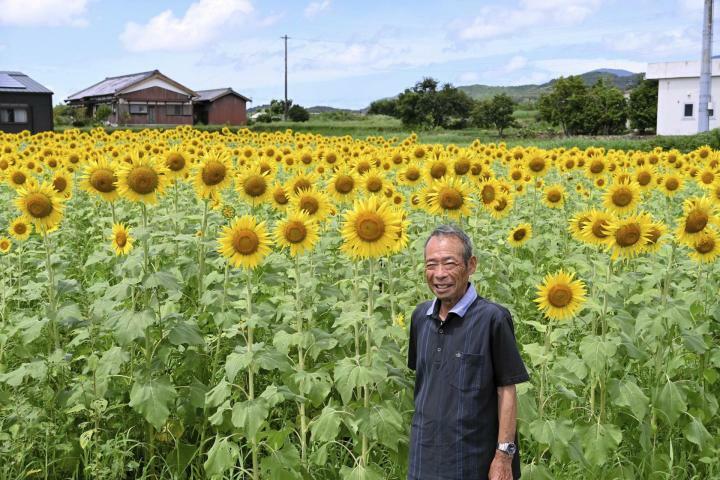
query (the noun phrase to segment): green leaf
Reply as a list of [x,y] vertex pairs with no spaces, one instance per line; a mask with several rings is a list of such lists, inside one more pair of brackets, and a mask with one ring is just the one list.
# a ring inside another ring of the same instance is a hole
[[675,424],[681,414],[687,410],[687,406],[683,394],[674,382],[668,379],[666,383],[661,390],[658,397],[654,400],[657,407],[664,415],[661,416],[665,421],[671,425]]
[[617,351],[617,342],[610,339],[604,341],[598,336],[589,335],[582,340],[579,346],[580,354],[592,372],[599,373],[604,369],[609,359],[613,357]]
[[62,306],[58,311],[57,315],[57,319],[60,324],[67,325],[72,325],[82,321],[83,319],[83,315],[78,305],[74,303]]
[[343,480],[384,480],[385,476],[384,473],[379,470],[379,468],[372,464],[365,466],[358,464],[353,468],[343,465],[340,471],[340,475]]
[[25,318],[23,320],[17,323],[17,325],[21,332],[22,339],[24,344],[29,344],[41,336],[43,327],[47,324],[48,320],[47,318],[38,319],[38,318],[36,316]]
[[288,442],[284,445],[282,449],[273,451],[271,454],[262,458],[260,466],[263,472],[262,478],[276,480],[300,480],[303,478],[300,472],[301,469],[300,456],[295,446]]
[[205,343],[204,339],[198,327],[193,323],[185,321],[182,321],[175,324],[168,335],[168,339],[171,344],[176,345],[186,344],[189,345],[204,345]]
[[154,426],[156,430],[159,430],[168,418],[170,412],[169,408],[174,401],[177,394],[175,389],[171,382],[169,377],[165,376],[156,379],[152,379],[145,383],[135,382],[130,393],[130,401],[129,406],[142,415],[148,422]]
[[219,405],[225,401],[229,396],[231,392],[230,386],[224,378],[205,395],[205,406],[212,408]]
[[139,312],[131,311],[126,311],[116,316],[112,325],[115,336],[120,344],[124,346],[130,345],[135,339],[144,339],[146,328],[154,324],[156,319],[153,311],[149,310],[144,310]]
[[567,421],[557,420],[549,420],[536,419],[530,423],[529,428],[532,437],[538,442],[545,445],[551,446],[558,442],[564,444],[568,444],[574,435],[574,431],[571,424]]
[[266,401],[262,398],[252,400],[248,400],[243,402],[235,403],[232,409],[232,422],[235,427],[243,429],[245,431],[247,438],[254,438],[260,428],[264,424],[269,412]]
[[353,390],[357,387],[379,383],[385,380],[387,373],[385,366],[379,366],[377,363],[371,367],[357,364],[354,359],[346,358],[339,361],[336,366],[334,374],[336,387],[340,393],[343,401],[346,404],[351,400]]
[[714,441],[712,436],[703,424],[696,417],[692,417],[690,422],[683,428],[683,433],[688,441],[692,442],[704,451],[713,447]]
[[245,350],[241,353],[237,352],[233,352],[226,357],[225,369],[227,378],[230,382],[233,382],[238,372],[247,368],[253,360],[253,353]]
[[12,387],[17,387],[22,384],[26,376],[28,376],[36,380],[44,379],[47,373],[47,362],[38,360],[33,362],[23,364],[15,370],[5,374],[0,374],[0,382],[5,383]]
[[107,350],[100,359],[96,371],[96,377],[105,377],[109,375],[116,375],[121,371],[122,365],[130,360],[130,354],[118,346],[114,346]]
[[621,382],[615,381],[610,385],[610,389],[612,396],[612,402],[616,405],[623,407],[628,407],[639,422],[641,422],[647,413],[649,408],[649,399],[639,387],[633,379],[629,379]]
[[271,371],[274,370],[278,370],[282,372],[285,372],[291,369],[291,367],[287,359],[286,355],[279,351],[266,349],[260,350],[256,356],[257,363],[261,370],[262,369]]
[[229,440],[227,437],[223,438],[216,437],[215,441],[208,452],[208,457],[204,464],[204,468],[207,475],[211,478],[222,476],[228,470],[234,466],[239,456],[239,449],[237,445]]
[[170,292],[174,291],[178,291],[182,288],[176,276],[172,272],[164,271],[157,271],[159,272],[154,272],[148,275],[144,282],[144,286],[147,288],[151,288],[158,287]]
[[313,420],[310,425],[311,437],[311,441],[316,442],[327,442],[335,440],[339,432],[339,428],[342,420],[342,416],[343,412],[336,410],[333,406],[329,405],[324,407],[320,415]]
[[585,431],[582,439],[584,456],[590,464],[597,466],[604,465],[607,461],[609,453],[614,451],[620,443],[622,439],[622,433],[620,429],[614,425],[610,424],[591,424]]

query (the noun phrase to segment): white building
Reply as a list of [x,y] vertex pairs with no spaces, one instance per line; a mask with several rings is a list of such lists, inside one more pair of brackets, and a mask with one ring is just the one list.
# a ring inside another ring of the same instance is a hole
[[[656,134],[661,135],[689,135],[697,133],[698,124],[700,61],[681,61],[679,62],[653,63],[648,64],[646,78],[659,80],[658,97],[657,121]],[[711,99],[708,108],[710,112],[710,129],[720,127],[720,118],[714,114],[715,98],[720,99],[720,58],[712,58],[712,65]]]

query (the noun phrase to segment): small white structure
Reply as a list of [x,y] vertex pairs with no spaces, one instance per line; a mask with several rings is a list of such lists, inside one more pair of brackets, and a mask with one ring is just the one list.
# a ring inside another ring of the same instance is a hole
[[[679,62],[653,63],[647,65],[646,79],[655,79],[659,81],[658,92],[657,124],[656,131],[657,135],[690,135],[698,132],[699,91],[700,61],[681,61]],[[715,97],[720,99],[720,58],[712,58],[711,98],[708,107],[710,114],[710,129],[720,127],[720,117],[715,115],[716,105]]]

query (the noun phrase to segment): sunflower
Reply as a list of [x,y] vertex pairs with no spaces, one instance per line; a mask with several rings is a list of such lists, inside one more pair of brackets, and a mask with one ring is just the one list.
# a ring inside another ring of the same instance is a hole
[[293,257],[306,251],[310,251],[318,241],[318,232],[319,230],[317,222],[310,217],[306,212],[300,211],[293,211],[284,219],[277,224],[275,230],[274,235],[278,244],[283,247],[289,247],[291,256]]
[[417,166],[413,164],[408,164],[404,169],[399,172],[397,176],[398,180],[401,184],[406,185],[412,186],[416,185],[420,182],[422,178],[422,174],[421,170]]
[[663,223],[658,221],[654,221],[649,224],[647,243],[645,246],[645,253],[653,253],[658,252],[663,243],[662,238],[667,232],[667,226]]
[[192,175],[193,180],[193,185],[198,196],[203,199],[210,198],[213,193],[220,192],[226,188],[232,180],[233,174],[233,168],[230,156],[227,152],[213,152],[205,155],[195,169]]
[[713,169],[707,166],[697,173],[696,180],[700,187],[707,190],[711,189],[716,182],[720,179],[720,175]]
[[360,178],[359,181],[364,191],[371,195],[381,195],[389,185],[381,171],[375,169],[371,169],[363,174]]
[[277,182],[272,185],[270,192],[271,198],[271,204],[275,210],[282,210],[286,208],[289,204],[289,196],[284,185],[278,182]]
[[432,183],[432,181],[440,179],[451,173],[451,168],[449,165],[448,159],[443,156],[427,160],[423,166],[425,177],[428,183]]
[[26,188],[22,188],[18,189],[18,196],[16,199],[16,206],[21,212],[24,219],[30,222],[40,231],[47,232],[54,230],[59,224],[62,219],[64,206],[61,198],[55,192],[51,184],[44,181],[42,184],[31,185]]
[[62,169],[58,169],[53,176],[51,182],[56,193],[67,200],[72,197],[73,183],[73,179],[72,174]]
[[683,216],[677,221],[676,235],[679,241],[687,245],[692,245],[696,237],[703,233],[710,224],[718,222],[716,206],[706,197],[693,197],[685,200],[683,207]]
[[667,196],[671,197],[678,193],[683,187],[684,182],[683,177],[679,175],[674,173],[670,173],[662,178],[662,183],[660,183],[660,188],[665,194]]
[[606,231],[611,222],[615,221],[615,217],[612,213],[593,209],[587,212],[588,220],[582,228],[581,236],[582,240],[589,244],[598,245],[604,245],[609,241],[609,237]]
[[487,207],[491,205],[495,202],[496,198],[499,194],[499,188],[496,180],[492,179],[485,179],[478,182],[477,188],[480,198],[482,205]]
[[429,212],[436,215],[447,215],[453,218],[457,219],[463,216],[469,216],[471,213],[471,191],[469,186],[459,178],[453,177],[448,177],[441,180],[437,180],[431,184],[431,192],[428,196],[428,202]]
[[574,273],[570,273],[560,270],[558,273],[546,275],[542,284],[537,286],[537,293],[538,297],[534,300],[538,305],[539,310],[541,310],[548,319],[561,321],[572,317],[581,309],[584,302],[585,302],[586,290],[584,283],[579,280],[574,280]]
[[134,238],[130,236],[130,232],[128,227],[121,223],[114,223],[112,227],[112,233],[110,237],[112,246],[117,256],[126,255],[132,250]]
[[218,252],[225,257],[232,266],[239,268],[254,269],[270,252],[270,238],[266,231],[264,222],[257,223],[255,217],[247,215],[235,219],[229,226],[224,226],[218,240]]
[[501,193],[496,196],[495,200],[492,204],[484,206],[486,209],[494,219],[498,220],[503,218],[509,214],[514,204],[514,198],[511,194]]
[[527,223],[521,223],[511,230],[507,238],[507,240],[511,247],[517,248],[523,245],[529,241],[532,237],[532,228],[531,224]]
[[8,231],[15,239],[19,241],[23,241],[27,239],[32,232],[32,224],[22,217],[18,217],[13,220],[10,224]]
[[118,179],[115,167],[108,161],[104,159],[100,159],[92,162],[85,166],[83,173],[80,178],[80,187],[89,193],[97,195],[104,200],[111,202],[115,200],[119,197],[117,186]]
[[562,208],[564,204],[566,196],[566,192],[563,186],[559,184],[551,185],[545,188],[542,200],[545,205],[549,208]]
[[255,206],[267,201],[272,192],[268,174],[264,174],[258,166],[243,168],[238,173],[235,182],[235,187],[241,197],[253,206]]
[[191,163],[190,156],[188,153],[181,149],[176,147],[169,150],[164,153],[164,162],[168,172],[168,176],[172,179],[183,179],[188,171]]
[[643,252],[647,246],[650,236],[650,228],[652,221],[647,214],[643,213],[638,215],[634,215],[609,222],[605,230],[608,236],[607,245],[608,250],[612,250],[612,259],[614,260],[621,257],[626,258],[631,258]]
[[544,153],[540,151],[536,151],[531,154],[527,159],[526,166],[526,170],[531,176],[536,177],[540,177],[545,175],[549,171],[551,164],[551,160]]
[[569,221],[568,229],[572,236],[576,239],[580,241],[585,241],[583,237],[583,230],[587,224],[591,223],[591,213],[593,212],[588,211],[576,212]]
[[641,192],[639,186],[634,182],[627,180],[621,180],[609,186],[604,195],[604,199],[603,203],[606,209],[620,215],[624,215],[633,212],[637,207],[640,201]]
[[331,202],[324,193],[313,188],[311,189],[301,189],[298,193],[290,195],[290,207],[295,210],[307,213],[309,217],[317,221],[324,220],[333,210]]
[[692,249],[690,256],[691,259],[699,263],[713,263],[720,254],[720,237],[714,228],[706,229],[706,230],[694,239],[691,245]]
[[358,181],[354,173],[347,167],[344,166],[338,169],[328,181],[327,190],[334,199],[339,202],[347,202],[352,200],[355,195]]
[[286,187],[286,191],[290,194],[297,194],[301,190],[308,190],[313,188],[317,184],[318,176],[316,173],[299,173],[288,179],[285,185]]
[[594,180],[600,177],[604,176],[607,171],[608,167],[604,158],[600,157],[594,157],[585,164],[586,172],[587,177]]
[[32,179],[31,174],[25,167],[17,166],[10,167],[6,172],[6,176],[5,177],[7,182],[12,188],[17,189],[27,185],[25,184]]
[[9,252],[12,246],[12,243],[10,239],[4,236],[3,236],[1,237],[0,238],[0,253],[5,254]]
[[634,171],[632,175],[634,180],[642,191],[646,191],[652,189],[654,182],[656,178],[656,172],[655,168],[651,165],[644,165],[639,167]]
[[117,186],[118,192],[122,197],[134,202],[141,202],[149,204],[155,204],[167,185],[169,181],[167,174],[167,168],[154,157],[145,154],[142,158],[136,153],[131,155],[130,163],[125,162],[121,164],[117,172]]
[[357,259],[382,256],[391,253],[395,243],[402,235],[402,218],[400,213],[395,210],[387,203],[376,197],[371,197],[365,200],[358,200],[354,203],[354,207],[345,214],[341,232],[343,239],[342,250],[352,258]]

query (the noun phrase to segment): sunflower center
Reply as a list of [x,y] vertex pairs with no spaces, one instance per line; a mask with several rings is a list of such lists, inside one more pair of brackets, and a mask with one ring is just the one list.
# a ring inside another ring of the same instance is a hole
[[182,170],[186,163],[185,158],[181,154],[177,153],[171,153],[166,159],[166,164],[169,169],[176,172]]
[[208,186],[214,186],[222,182],[226,178],[227,168],[221,162],[215,161],[209,161],[204,167],[201,175],[203,183]]
[[403,159],[402,155],[397,154],[392,157],[392,162],[396,165],[403,163]]
[[650,227],[652,228],[649,230],[648,239],[648,243],[651,244],[656,244],[660,237],[662,232],[658,228],[654,227]]
[[259,175],[253,175],[247,179],[244,183],[243,188],[244,192],[251,197],[258,197],[264,194],[267,188],[267,185],[263,177]]
[[562,199],[562,195],[560,191],[556,190],[551,190],[547,195],[547,200],[552,203],[557,203],[561,201]]
[[498,212],[502,212],[508,205],[507,199],[502,197],[496,201],[496,202],[494,206],[494,210]]
[[603,162],[598,160],[596,160],[591,163],[590,167],[590,171],[594,174],[598,174],[602,172],[604,170],[605,166]]
[[601,219],[594,222],[592,226],[592,230],[594,237],[602,239],[607,237],[607,233],[604,232],[608,224],[607,220]]
[[256,252],[259,246],[259,240],[257,235],[254,231],[247,229],[241,229],[236,231],[232,239],[232,243],[234,250],[243,255],[250,255]]
[[539,157],[534,157],[536,158],[531,159],[529,163],[529,168],[534,172],[541,172],[545,167],[545,161],[544,159]]
[[482,188],[481,193],[481,195],[483,203],[488,204],[494,201],[496,195],[495,190],[492,186],[488,185],[486,185]]
[[337,160],[337,156],[333,153],[329,153],[331,154],[328,154],[325,160],[327,164],[334,164]]
[[26,180],[26,178],[25,174],[19,171],[15,171],[12,176],[12,180],[14,184],[19,185],[24,184]]
[[424,157],[425,155],[425,151],[422,147],[418,147],[418,148],[414,150],[413,154],[415,158],[420,159]]
[[67,181],[65,178],[61,177],[56,177],[58,178],[53,179],[53,186],[55,190],[59,193],[60,193],[64,192],[68,185],[67,186]]
[[303,196],[300,200],[299,205],[300,209],[305,211],[311,215],[315,214],[319,208],[319,203],[317,199],[311,196]]
[[701,254],[705,254],[709,253],[713,251],[715,247],[715,241],[711,236],[706,236],[695,243],[694,247],[697,252]]
[[374,242],[380,239],[383,235],[385,231],[385,224],[381,216],[373,212],[365,212],[358,217],[355,223],[355,229],[358,235],[363,241],[370,242]]
[[563,308],[570,304],[572,300],[573,296],[572,289],[567,285],[561,284],[551,285],[547,297],[549,303],[554,307],[559,308]]
[[613,204],[620,207],[624,207],[628,205],[632,202],[633,198],[633,192],[629,188],[625,187],[621,187],[614,191],[611,197]]
[[521,171],[517,170],[515,170],[511,173],[511,177],[513,181],[517,181],[521,180],[523,175]]
[[114,184],[116,180],[114,173],[108,169],[98,169],[93,172],[90,176],[89,181],[92,186],[97,190],[103,193],[108,193],[114,191],[116,188]]
[[417,169],[413,167],[406,169],[405,176],[406,178],[411,181],[415,181],[419,179],[420,177],[420,171]]
[[303,164],[307,165],[311,164],[313,160],[312,155],[308,153],[304,153],[301,157],[301,160]]
[[133,191],[139,194],[148,194],[154,192],[158,185],[159,181],[159,175],[151,167],[145,166],[137,166],[127,175],[127,184]]
[[456,162],[454,166],[454,170],[457,175],[464,175],[469,171],[470,167],[470,162],[466,159],[461,159]]
[[115,241],[118,247],[123,248],[127,243],[127,236],[125,232],[123,231],[118,231],[115,237]]
[[513,233],[513,239],[516,241],[520,241],[525,238],[527,233],[525,229],[526,228],[518,228],[520,229],[516,229]]
[[383,185],[383,184],[382,180],[376,177],[371,177],[373,178],[368,179],[366,186],[367,186],[368,191],[375,193],[381,190]]
[[288,203],[288,198],[283,189],[276,189],[273,194],[273,198],[276,203],[280,205],[284,205]]
[[652,179],[652,177],[649,172],[643,171],[637,175],[637,179],[638,183],[642,186],[645,186],[649,184]]
[[306,179],[302,178],[296,181],[294,185],[293,190],[295,194],[299,193],[300,190],[309,189],[313,186],[312,185],[310,181]]
[[641,236],[641,230],[637,224],[630,224],[621,226],[616,232],[615,235],[615,239],[617,243],[620,247],[629,247],[634,245],[640,240]]
[[53,210],[53,206],[51,200],[45,195],[41,193],[30,193],[26,199],[26,204],[28,212],[35,218],[44,218],[50,215]]
[[700,177],[703,184],[708,185],[712,184],[715,178],[715,175],[711,172],[704,172]]
[[336,179],[334,184],[336,190],[340,193],[345,194],[349,193],[353,190],[354,186],[354,181],[352,177],[348,175],[341,175]]
[[357,167],[357,170],[359,174],[362,174],[370,170],[371,167],[369,163],[367,162],[360,162]]
[[464,200],[462,194],[456,190],[452,189],[443,189],[439,194],[439,202],[442,208],[448,210],[454,210],[458,209],[463,206]]
[[286,226],[284,230],[285,238],[291,243],[300,243],[306,238],[307,234],[307,230],[305,226],[302,222],[298,221],[292,221]]
[[440,163],[433,165],[430,170],[430,173],[433,178],[436,179],[442,178],[446,173],[447,172],[447,168],[444,164]]
[[679,181],[675,178],[670,178],[666,180],[665,185],[666,189],[670,191],[674,191],[678,189],[679,187]]
[[21,223],[16,223],[13,227],[13,231],[18,235],[24,235],[27,231],[27,226],[25,223],[19,222]]
[[708,216],[703,212],[696,210],[692,210],[688,215],[685,222],[685,232],[692,234],[697,233],[701,231],[706,227],[709,220]]

